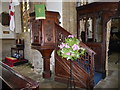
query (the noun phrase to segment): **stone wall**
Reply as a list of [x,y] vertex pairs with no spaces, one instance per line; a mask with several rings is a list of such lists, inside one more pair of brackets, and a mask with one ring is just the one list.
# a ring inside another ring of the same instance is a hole
[[[32,65],[33,67],[34,65],[34,69],[37,73],[38,72],[42,73],[43,69],[43,59],[41,53],[37,50],[31,48],[31,43],[30,32],[24,32],[22,33],[17,35],[17,38],[24,39],[25,49],[24,48],[25,54],[25,59],[29,60],[29,61]],[[50,65],[51,63],[50,67],[53,72],[54,66],[54,51],[51,56],[50,62],[51,60]]]
[[[29,60],[29,64],[30,62],[34,68],[34,69],[36,72],[40,72],[41,73],[43,69],[42,67],[43,65],[43,61],[42,56],[39,51],[36,50],[31,48],[31,41],[30,32],[20,32],[22,33],[18,33],[16,36],[16,38],[24,39],[24,42],[25,46],[24,50],[25,54],[24,52],[25,56],[24,54],[25,58],[25,59]],[[34,5],[37,4],[41,4],[41,2],[30,2],[30,11],[29,9],[30,13],[33,12],[34,12]]]
[[5,59],[5,57],[7,57],[11,56],[11,47],[15,45],[15,39],[0,39],[1,44],[0,45],[0,53],[1,55],[0,60]]
[[[0,60],[1,60],[8,56],[11,56],[11,48],[14,44],[15,45],[16,32],[15,34],[16,31],[21,31],[21,21],[20,23],[21,19],[20,16],[21,18],[20,14],[21,16],[20,11],[20,5],[19,5],[15,7],[15,12],[16,10],[15,15],[15,23],[16,27],[15,28],[15,32],[9,30],[9,26],[3,26],[0,22]],[[0,2],[0,14],[3,12],[7,12],[8,14],[9,11],[9,7],[8,9],[9,3],[10,2]],[[3,31],[5,31],[10,32],[8,34],[4,34]]]
[[[15,33],[14,32],[9,30],[9,26],[3,26],[0,21],[0,38],[14,38],[15,37]],[[9,11],[9,7],[8,9],[9,3],[10,2],[0,2],[0,15],[3,11],[4,12],[8,13]],[[3,31],[6,31],[10,33],[8,34],[4,34]],[[1,19],[2,22],[2,17],[0,17]],[[19,27],[18,26],[18,28],[19,28]]]
[[107,23],[107,28],[106,41],[106,74],[108,77],[108,58],[109,60],[108,56],[109,46],[110,37],[111,27],[111,23],[112,23],[110,19]]
[[76,35],[77,29],[76,30],[77,24],[77,22],[76,17],[77,17],[76,14],[77,16],[76,12],[77,14],[76,9],[76,2],[63,2],[63,28],[64,28],[72,34]]
[[0,62],[2,59],[2,40],[0,38]]
[[[35,71],[41,73],[42,73],[43,69],[43,61],[41,53],[37,50],[31,48],[31,43],[30,32],[24,32],[22,33],[17,35],[17,38],[24,39],[25,49],[24,48],[25,54],[25,59],[29,60],[29,61],[32,65],[33,66]],[[54,64],[54,54],[51,55],[51,59],[50,62],[51,60],[51,65],[50,65],[52,72],[54,68],[54,66],[53,68]]]

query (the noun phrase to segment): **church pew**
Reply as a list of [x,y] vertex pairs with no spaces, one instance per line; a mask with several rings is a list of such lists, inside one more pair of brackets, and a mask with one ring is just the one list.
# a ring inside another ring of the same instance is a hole
[[39,83],[29,78],[24,76],[13,70],[13,69],[1,62],[0,63],[0,68],[1,72],[0,76],[0,80],[2,80],[2,84],[3,82],[2,86],[3,84],[2,89],[3,90],[6,88],[6,84],[8,89],[9,87],[9,90],[12,90],[10,89],[15,90],[17,89],[20,90],[18,89],[23,90],[39,90]]

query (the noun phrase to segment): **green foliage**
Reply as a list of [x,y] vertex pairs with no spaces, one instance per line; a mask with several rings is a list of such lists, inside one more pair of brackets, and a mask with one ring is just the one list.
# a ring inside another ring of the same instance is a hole
[[65,39],[65,42],[61,43],[58,47],[60,48],[57,52],[57,54],[63,58],[66,58],[68,60],[72,60],[72,61],[77,59],[81,56],[79,55],[84,55],[85,51],[85,49],[81,47],[80,48],[79,42],[80,44],[80,41],[72,35],[69,35],[68,38]]

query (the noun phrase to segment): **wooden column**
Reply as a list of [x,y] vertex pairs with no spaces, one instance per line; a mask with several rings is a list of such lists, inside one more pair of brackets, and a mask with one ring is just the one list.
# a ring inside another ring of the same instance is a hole
[[43,73],[43,78],[50,78],[51,76],[50,66],[50,62],[51,54],[54,49],[43,49],[39,50],[41,53],[43,57],[42,56],[43,60],[43,66],[44,64],[43,68],[44,66]]

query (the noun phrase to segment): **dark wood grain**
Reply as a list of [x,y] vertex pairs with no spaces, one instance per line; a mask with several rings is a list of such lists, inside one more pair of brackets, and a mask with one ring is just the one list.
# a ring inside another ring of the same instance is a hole
[[31,42],[32,46],[31,47],[38,50],[42,54],[43,58],[44,62],[43,60],[43,66],[44,64],[43,68],[44,68],[43,74],[43,78],[49,78],[51,77],[50,64],[50,60],[52,51],[55,49],[56,45],[56,41],[55,32],[56,34],[55,23],[59,24],[57,23],[59,23],[59,19],[60,17],[58,12],[46,11],[46,19],[42,19],[41,21],[41,19],[37,20],[35,18],[35,13],[31,13],[30,15],[31,17],[30,24],[31,22],[30,26],[31,24],[30,30],[31,28]]
[[[41,52],[41,53],[43,57],[44,62],[43,69],[44,67],[43,73],[43,77],[45,78],[49,78],[51,77],[50,64],[50,59],[52,51],[55,50],[55,80],[61,82],[67,83],[68,79],[70,75],[70,61],[62,58],[61,57],[57,55],[56,51],[59,49],[58,46],[60,43],[64,42],[64,39],[70,35],[72,34],[70,33],[59,25],[58,14],[55,12],[50,12],[46,13],[47,18],[45,20],[41,20],[42,24],[41,25],[42,29],[41,30],[37,29],[35,29],[39,26],[34,27],[34,24],[30,24],[33,26],[30,26],[35,28],[31,28],[32,30],[31,34],[32,44],[32,48],[36,49]],[[77,60],[79,61],[74,61],[72,65],[73,67],[73,75],[72,73],[75,82],[78,87],[87,88],[92,88],[94,85],[93,79],[94,73],[94,58],[95,52],[83,43],[81,41],[80,46],[86,48],[86,52],[85,56],[79,56],[81,57]],[[35,32],[39,32],[40,30],[41,34],[38,34],[39,40],[38,38],[35,43],[34,41],[35,41],[33,37]],[[39,22],[31,17],[31,23],[37,22],[36,23],[37,26]],[[85,65],[88,69],[89,67],[89,71],[86,70]],[[78,64],[78,62],[82,62],[82,64]],[[84,63],[87,61],[89,63]],[[83,64],[84,66],[84,67],[82,66]]]
[[26,90],[24,89],[33,90],[39,90],[39,83],[27,77],[26,77],[19,73],[15,71],[8,66],[1,62],[0,63],[0,68],[2,71],[2,73],[0,75],[0,79],[10,88],[14,90],[19,89]]
[[[85,44],[91,48],[96,52],[95,59],[95,70],[99,72],[103,72],[101,73],[106,74],[106,68],[105,70],[106,64],[106,43],[107,27],[107,22],[112,18],[117,18],[115,17],[119,18],[120,16],[120,2],[97,2],[93,3],[86,5],[75,8],[77,9],[77,35],[79,39],[81,38],[80,35],[80,24],[79,22],[80,20],[85,18],[86,16],[86,19],[90,17],[91,18],[93,18],[93,40],[92,42],[88,42],[87,40],[88,40],[87,34],[87,30],[85,27],[85,39],[86,41],[84,41]],[[101,40],[102,38],[101,42],[96,42],[95,40],[95,36],[96,32],[94,32],[98,30],[98,27],[96,30],[96,19],[99,17],[101,17],[102,21],[101,20],[102,35]]]
[[[76,61],[74,61],[72,65],[73,69],[72,67],[73,72],[72,75],[74,79],[75,84],[79,87],[84,88],[91,88],[95,85],[92,84],[94,84],[93,80],[94,72],[94,56],[96,53],[82,42],[80,42],[80,46],[86,49],[86,54],[84,56],[80,56],[80,58]],[[70,60],[65,60],[67,59],[61,58],[61,57],[56,54],[58,53],[56,53],[59,48],[58,47],[59,44],[65,41],[63,40],[71,34],[68,32],[63,28],[57,24],[55,24],[56,30],[56,45],[55,60],[55,80],[60,82],[67,83],[70,75]],[[85,67],[82,67],[85,66],[88,68],[89,68],[89,72],[87,71]],[[87,61],[88,63],[86,64],[85,62]],[[81,62],[81,64],[77,63],[80,62]]]

